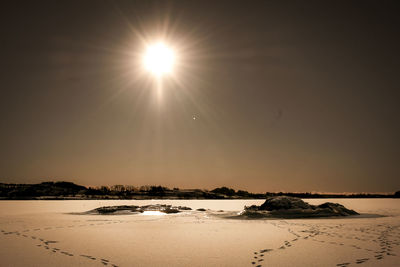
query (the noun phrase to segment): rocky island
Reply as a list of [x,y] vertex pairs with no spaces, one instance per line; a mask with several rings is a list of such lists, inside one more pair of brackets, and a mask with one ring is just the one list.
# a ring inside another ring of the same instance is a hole
[[129,205],[109,206],[105,206],[94,209],[85,213],[88,214],[100,214],[105,215],[129,214],[142,213],[148,211],[164,213],[166,214],[177,213],[184,211],[192,210],[191,208],[183,206],[176,206],[161,204],[155,204],[153,205],[147,205],[143,206]]
[[259,206],[253,205],[249,207],[245,206],[243,212],[239,215],[251,218],[266,218],[270,217],[281,218],[307,218],[324,217],[341,216],[360,215],[355,211],[347,208],[340,204],[336,203],[327,202],[320,205],[312,205],[303,201],[302,199],[296,197],[282,196],[268,197],[265,202]]

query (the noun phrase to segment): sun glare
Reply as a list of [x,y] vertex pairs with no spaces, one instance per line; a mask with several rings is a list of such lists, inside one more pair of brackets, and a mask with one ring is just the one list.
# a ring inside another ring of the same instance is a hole
[[152,73],[157,76],[161,76],[165,74],[171,73],[175,59],[173,51],[168,47],[162,43],[158,43],[148,47],[146,52],[144,56],[144,64],[146,69]]
[[165,213],[158,211],[145,211],[141,214],[144,215],[155,215],[159,216],[162,215],[166,215]]

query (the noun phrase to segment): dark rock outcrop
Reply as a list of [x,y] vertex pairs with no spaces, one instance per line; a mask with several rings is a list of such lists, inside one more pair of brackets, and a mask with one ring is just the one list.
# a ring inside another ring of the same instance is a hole
[[326,202],[326,203],[316,206],[315,210],[320,210],[320,212],[324,212],[333,214],[337,214],[337,216],[343,216],[356,215],[360,215],[356,211],[345,208],[343,205],[336,203]]
[[183,206],[176,206],[161,204],[156,204],[154,205],[150,205],[140,206],[130,205],[110,206],[106,206],[97,208],[93,210],[87,212],[87,213],[92,214],[118,214],[141,213],[147,211],[157,211],[168,214],[173,213],[178,213],[182,211],[192,210],[191,209],[191,208]]
[[254,206],[246,207],[242,213],[243,216],[252,217],[269,217],[292,218],[326,217],[335,216],[340,216],[359,215],[356,211],[345,208],[342,204],[334,203],[327,202],[323,204],[319,205],[312,205],[305,202],[300,198],[284,196],[273,197],[267,198],[265,202],[260,206],[252,205]]
[[282,196],[276,196],[278,197],[273,197],[267,198],[265,202],[258,208],[261,210],[265,210],[270,211],[284,209],[306,209],[310,208],[310,205],[302,200],[302,199],[294,197]]

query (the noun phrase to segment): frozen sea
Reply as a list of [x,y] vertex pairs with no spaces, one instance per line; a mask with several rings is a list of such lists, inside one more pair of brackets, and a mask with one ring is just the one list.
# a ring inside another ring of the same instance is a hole
[[[264,200],[114,200],[0,201],[0,266],[249,266],[400,266],[400,199],[305,199],[311,204],[320,204],[324,202],[336,202],[363,214],[378,214],[384,216],[312,219],[269,219],[249,220],[224,218],[223,214],[233,214],[242,210],[245,205],[260,205]],[[174,214],[158,215],[146,214],[124,215],[80,215],[71,213],[84,212],[101,206],[124,205],[146,205],[148,204],[167,204],[191,207],[193,211]],[[199,208],[209,209],[204,212],[195,210]]]

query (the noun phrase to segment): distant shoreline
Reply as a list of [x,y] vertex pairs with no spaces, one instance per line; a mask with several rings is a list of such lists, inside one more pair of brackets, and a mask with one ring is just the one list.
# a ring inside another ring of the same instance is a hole
[[366,193],[352,194],[335,194],[313,193],[303,192],[305,193],[281,192],[252,193],[242,190],[236,190],[226,187],[220,187],[212,190],[196,189],[183,189],[175,188],[171,189],[161,186],[139,186],[141,187],[119,185],[94,187],[87,187],[69,182],[45,182],[38,184],[18,184],[0,183],[0,200],[108,200],[138,200],[161,199],[168,199],[172,200],[181,199],[264,199],[268,197],[284,195],[306,199],[325,198],[400,198],[400,191],[390,194],[370,194]]
[[[29,200],[46,201],[61,201],[68,200],[72,201],[87,200],[264,200],[267,198],[222,198],[218,199],[206,198],[161,198],[157,197],[153,198],[122,198],[106,197],[102,198],[92,197],[88,198],[70,197],[69,196],[65,197],[53,197],[46,197],[24,198],[0,198],[0,201],[25,201]],[[310,197],[308,198],[301,198],[304,199],[399,199],[396,197]]]

